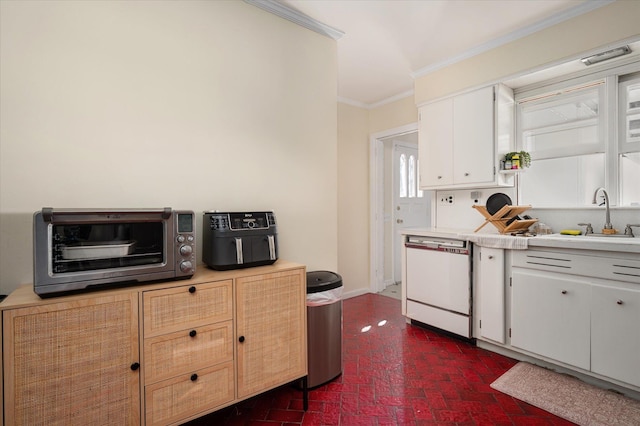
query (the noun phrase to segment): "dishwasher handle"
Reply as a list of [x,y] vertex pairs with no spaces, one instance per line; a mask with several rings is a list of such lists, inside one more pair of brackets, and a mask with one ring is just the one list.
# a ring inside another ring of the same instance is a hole
[[408,249],[429,250],[443,252],[454,254],[469,255],[469,250],[466,246],[460,247],[456,247],[444,246],[436,244],[422,243],[416,243],[406,242],[404,246]]

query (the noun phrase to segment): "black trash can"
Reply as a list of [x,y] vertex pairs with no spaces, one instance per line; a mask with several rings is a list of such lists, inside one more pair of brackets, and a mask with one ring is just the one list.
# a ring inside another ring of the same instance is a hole
[[308,360],[308,387],[313,388],[326,383],[338,377],[342,372],[342,277],[334,272],[324,271],[307,272],[307,304]]

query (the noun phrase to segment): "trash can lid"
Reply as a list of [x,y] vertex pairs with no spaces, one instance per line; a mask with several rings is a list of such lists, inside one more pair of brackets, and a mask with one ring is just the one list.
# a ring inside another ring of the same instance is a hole
[[336,273],[328,271],[313,271],[311,272],[307,272],[307,294],[330,290],[337,288],[342,286],[342,277]]

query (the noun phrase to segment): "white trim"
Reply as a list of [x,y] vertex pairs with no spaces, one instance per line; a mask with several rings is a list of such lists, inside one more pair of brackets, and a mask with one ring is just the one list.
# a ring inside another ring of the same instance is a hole
[[414,95],[414,91],[413,89],[398,94],[383,100],[374,103],[368,104],[350,99],[349,98],[339,97],[337,98],[338,102],[365,109],[369,110],[377,108],[396,101],[410,97]]
[[409,97],[414,95],[414,90],[412,89],[407,91],[406,91],[385,99],[371,104],[369,104],[368,108],[370,109],[374,109],[381,106]]
[[369,105],[362,102],[357,101],[342,97],[338,97],[337,100],[340,103],[342,103],[356,107],[364,109],[370,109]]
[[458,55],[453,56],[441,62],[427,66],[412,73],[411,75],[414,79],[478,55],[493,49],[563,22],[589,12],[606,5],[613,3],[616,0],[591,0],[552,16],[547,19],[520,29],[504,36],[490,41],[468,50]]
[[340,39],[345,33],[342,31],[327,25],[312,18],[294,9],[288,7],[274,0],[243,0],[249,4],[255,6],[289,21],[318,33],[336,40]]
[[393,136],[397,136],[418,131],[418,122],[413,123],[380,132],[370,135],[370,249],[370,291],[376,293],[384,289],[384,195],[383,191],[384,187],[384,163],[383,142],[382,140]]

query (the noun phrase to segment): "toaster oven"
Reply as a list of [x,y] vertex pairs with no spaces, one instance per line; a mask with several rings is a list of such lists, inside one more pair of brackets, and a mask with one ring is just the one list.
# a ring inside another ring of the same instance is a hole
[[34,292],[43,297],[120,285],[134,284],[151,281],[190,278],[195,272],[196,237],[193,211],[175,211],[170,208],[158,209],[133,209],[93,210],[44,208],[34,214]]

